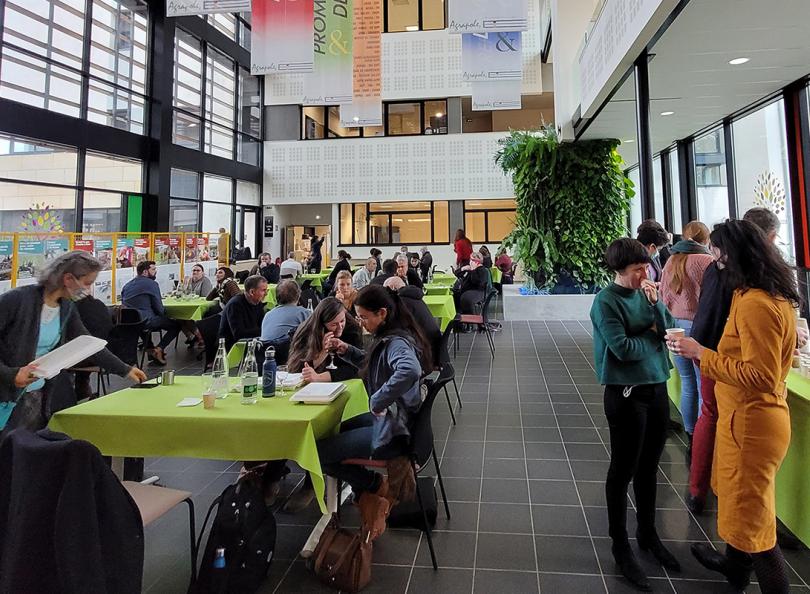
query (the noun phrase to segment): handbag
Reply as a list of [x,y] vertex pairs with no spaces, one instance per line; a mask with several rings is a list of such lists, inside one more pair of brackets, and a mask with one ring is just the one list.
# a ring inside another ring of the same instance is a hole
[[315,574],[321,582],[335,589],[346,592],[359,592],[370,582],[371,576],[372,552],[373,545],[370,541],[369,534],[363,534],[361,530],[354,532],[340,527],[337,517],[335,513],[324,530],[313,554],[313,568]]

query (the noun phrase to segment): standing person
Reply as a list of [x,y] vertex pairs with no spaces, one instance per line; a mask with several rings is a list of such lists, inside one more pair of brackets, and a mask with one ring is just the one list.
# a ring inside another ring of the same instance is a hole
[[193,264],[191,276],[185,280],[184,285],[186,292],[202,297],[207,297],[213,289],[211,281],[205,274],[204,268],[199,264]]
[[157,346],[149,348],[149,357],[151,361],[160,365],[166,365],[165,348],[175,340],[182,327],[178,321],[168,317],[164,308],[159,286],[156,280],[156,265],[154,261],[141,261],[136,268],[137,276],[126,283],[122,289],[122,301],[124,306],[137,310],[145,324],[145,329],[151,332],[163,330],[164,332]]
[[[351,486],[360,509],[362,526],[373,541],[384,532],[389,511],[397,502],[412,499],[416,486],[407,453],[412,420],[422,404],[420,382],[423,371],[432,368],[430,347],[407,309],[402,304],[397,294],[383,287],[371,285],[360,291],[355,304],[361,324],[375,339],[367,353],[336,338],[332,342],[338,353],[348,358],[360,367],[369,398],[369,412],[341,423],[340,434],[318,441],[319,456],[324,473],[346,482]],[[341,464],[345,459],[368,458],[388,461],[388,477],[360,466]]]
[[354,309],[353,304],[358,292],[352,285],[352,276],[350,272],[344,270],[338,273],[334,290],[332,291],[332,295],[342,303],[348,312],[354,314]]
[[498,251],[495,261],[495,266],[502,272],[502,284],[513,284],[512,269],[513,262],[511,258],[507,253],[505,248],[501,247]]
[[295,256],[294,252],[289,252],[286,260],[281,263],[280,268],[280,279],[294,279],[303,274],[303,266],[293,257]]
[[492,255],[486,245],[482,245],[479,250],[479,252],[482,256],[483,260],[482,261],[482,265],[486,268],[491,269],[493,265]]
[[[48,380],[35,377],[36,367],[31,362],[77,337],[88,333],[74,304],[89,295],[102,265],[86,252],[75,251],[66,253],[52,260],[45,266],[37,283],[13,289],[0,295],[0,429],[26,428],[32,430],[44,429],[52,413],[75,403],[76,395],[67,384],[65,373]],[[94,360],[107,370],[136,382],[143,382],[147,378],[140,369],[127,365],[105,348],[94,355]]]
[[377,266],[377,262],[375,258],[371,257],[367,259],[367,260],[365,265],[354,273],[352,280],[353,287],[358,290],[368,285],[379,273]]
[[284,280],[277,286],[277,299],[278,305],[265,314],[262,322],[260,338],[263,342],[280,340],[289,336],[291,331],[295,331],[310,315],[309,310],[297,304],[301,294],[300,288],[294,280]]
[[322,254],[321,252],[324,241],[324,237],[319,239],[317,235],[313,235],[310,240],[310,252],[308,264],[308,269],[316,273],[320,273],[322,265]]
[[458,229],[455,235],[454,244],[454,250],[456,254],[456,266],[459,268],[467,265],[473,250],[471,242],[467,238],[463,229]]
[[424,246],[420,248],[420,266],[421,276],[424,283],[427,283],[433,266],[433,259],[431,254],[427,247]]
[[642,222],[637,229],[637,238],[645,247],[650,258],[648,276],[649,280],[657,283],[661,281],[663,265],[661,262],[661,249],[665,247],[669,242],[669,235],[666,231],[659,223],[652,219],[649,219]]
[[672,327],[673,319],[660,300],[654,284],[646,277],[650,256],[644,245],[630,238],[622,238],[611,243],[605,254],[606,265],[615,273],[614,282],[596,295],[590,314],[594,329],[594,351],[596,371],[600,383],[605,386],[604,405],[610,431],[611,457],[605,488],[613,556],[623,575],[639,590],[650,591],[650,583],[630,547],[626,525],[628,483],[633,480],[637,511],[637,542],[641,550],[649,550],[666,569],[679,570],[680,564],[661,542],[655,526],[657,468],[665,444],[669,405],[666,384],[670,374],[670,361],[664,345],[666,329]]
[[229,262],[228,245],[229,247],[229,235],[224,227],[219,227],[219,235],[217,239],[217,257],[219,266],[228,266]]
[[692,544],[692,552],[701,564],[724,575],[731,585],[741,590],[749,584],[752,568],[764,593],[788,593],[789,585],[784,559],[776,539],[775,484],[776,475],[789,447],[791,430],[785,380],[790,369],[796,342],[795,308],[801,302],[793,272],[759,228],[749,221],[729,221],[716,227],[711,234],[712,251],[719,262],[724,263],[727,282],[734,291],[730,313],[717,351],[710,350],[688,337],[670,341],[669,346],[677,354],[700,361],[701,373],[716,380],[715,391],[719,414],[715,447],[713,485],[718,497],[718,534],[728,544],[724,555],[705,545]]
[[265,278],[269,284],[278,284],[280,276],[280,268],[272,260],[271,254],[264,252],[259,255],[258,263],[254,265],[250,272],[250,275],[259,275]]
[[244,293],[232,298],[224,308],[220,322],[218,337],[225,339],[226,347],[230,348],[233,344],[242,339],[258,338],[260,336],[265,309],[264,301],[268,288],[266,279],[259,275],[254,275],[247,278],[244,285]]
[[[709,229],[700,221],[692,221],[683,228],[683,240],[675,244],[671,250],[672,254],[662,272],[660,287],[661,300],[675,319],[675,327],[683,329],[686,336],[690,336],[694,318],[698,308],[704,272],[714,259],[708,252]],[[692,443],[695,424],[698,417],[700,405],[700,377],[699,370],[690,359],[675,355],[674,360],[681,382],[681,402],[680,406],[684,429],[688,437],[687,456],[687,464],[691,464]]]

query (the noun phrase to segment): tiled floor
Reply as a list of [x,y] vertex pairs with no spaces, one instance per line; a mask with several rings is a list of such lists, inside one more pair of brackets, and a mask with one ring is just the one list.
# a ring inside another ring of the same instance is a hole
[[[512,322],[496,335],[497,355],[493,362],[483,337],[465,334],[456,364],[464,407],[456,411],[458,426],[452,426],[445,401],[438,400],[434,409],[435,438],[453,516],[448,521],[441,510],[434,537],[440,570],[432,570],[425,539],[417,530],[389,530],[375,543],[373,580],[366,592],[466,593],[593,592],[630,592],[611,559],[603,487],[608,463],[609,441],[601,401],[602,388],[595,383],[592,365],[590,328],[578,322]],[[672,433],[663,456],[659,478],[659,533],[684,566],[681,573],[667,573],[644,553],[639,555],[658,592],[731,592],[717,576],[699,566],[688,553],[691,541],[717,541],[714,516],[694,517],[684,508],[683,497],[687,480],[683,441]],[[186,517],[180,509],[148,529],[144,589],[151,593],[184,592],[188,577]],[[314,508],[299,515],[276,513],[279,528],[276,555],[263,593],[326,592],[296,555],[319,514]],[[211,500],[237,476],[238,464],[202,460],[162,459],[148,461],[148,472],[160,475],[162,484],[193,490],[199,525]],[[794,592],[810,592],[810,552],[786,551]],[[180,352],[174,367],[194,371],[198,364]],[[346,505],[343,522],[357,525],[356,512]],[[297,471],[285,480],[289,492],[303,476]],[[635,519],[629,514],[629,527],[632,535]]]

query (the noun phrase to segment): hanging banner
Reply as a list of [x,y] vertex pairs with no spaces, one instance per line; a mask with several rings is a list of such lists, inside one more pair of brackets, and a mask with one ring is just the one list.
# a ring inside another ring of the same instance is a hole
[[0,293],[10,290],[12,286],[13,255],[14,243],[13,237],[0,238]]
[[167,0],[166,5],[166,17],[172,17],[219,13],[244,12],[250,12],[251,8],[251,0]]
[[521,95],[522,87],[522,80],[509,80],[498,82],[472,82],[472,111],[506,110],[521,109],[522,105]]
[[25,238],[21,237],[18,242],[18,253],[17,286],[21,286],[29,284],[34,284],[38,275],[44,267],[45,262],[44,247],[44,241],[36,238]]
[[450,0],[448,8],[448,31],[455,34],[521,31],[528,31],[528,0]]
[[251,75],[302,73],[313,73],[313,54],[314,0],[252,0],[251,53]]
[[313,25],[314,43],[314,65],[313,72],[304,76],[304,91],[303,106],[340,105],[351,103],[353,95],[353,0],[315,0]]
[[341,125],[347,127],[382,126],[381,73],[382,35],[382,4],[377,0],[354,0],[353,52],[354,56],[353,75],[353,97],[351,105],[342,105],[340,109]]
[[499,32],[484,34],[463,34],[462,39],[462,78],[465,82],[480,81],[521,80],[523,72],[522,65],[522,32]]

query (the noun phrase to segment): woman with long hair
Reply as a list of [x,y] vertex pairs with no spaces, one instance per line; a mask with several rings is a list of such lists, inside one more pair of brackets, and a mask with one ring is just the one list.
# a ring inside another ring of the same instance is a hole
[[[672,254],[663,269],[660,286],[660,293],[663,302],[675,319],[675,327],[683,329],[686,336],[690,336],[694,318],[697,312],[704,272],[713,260],[708,251],[709,229],[700,221],[692,221],[685,226],[682,233],[683,239],[675,244],[671,249]],[[685,431],[688,437],[687,460],[691,463],[692,438],[700,407],[700,377],[699,370],[690,359],[675,355],[674,360],[681,382],[681,400],[680,407]]]
[[692,544],[692,552],[701,564],[724,575],[735,588],[742,590],[749,584],[752,568],[764,593],[788,593],[789,583],[783,557],[776,540],[775,477],[790,443],[790,420],[785,381],[791,365],[796,341],[795,307],[800,304],[794,273],[759,228],[747,221],[729,221],[716,227],[710,236],[713,255],[725,268],[725,280],[734,291],[731,308],[717,351],[706,348],[687,336],[667,342],[674,353],[700,362],[701,373],[716,381],[715,390],[718,412],[713,475],[713,485],[718,497],[718,534],[727,544],[725,555],[704,544]]
[[[288,365],[289,372],[302,373],[306,382],[324,382],[341,381],[358,377],[358,367],[347,358],[336,354],[337,340],[357,348],[362,348],[362,333],[358,324],[339,300],[333,297],[327,297],[320,302],[310,317],[298,327],[291,341]],[[326,369],[333,357],[336,369],[332,370]]]
[[464,229],[459,228],[455,234],[454,245],[454,250],[456,254],[456,264],[458,268],[468,265],[470,257],[473,251],[472,243],[466,236]]
[[[355,305],[360,323],[375,339],[366,353],[338,339],[337,350],[342,356],[348,356],[359,365],[369,398],[369,412],[342,423],[339,435],[318,442],[321,465],[325,473],[351,484],[360,510],[363,527],[374,540],[385,530],[386,519],[390,509],[400,501],[411,499],[415,491],[415,481],[407,456],[410,424],[422,403],[420,385],[423,370],[432,370],[432,355],[428,342],[397,294],[379,285],[369,285],[359,292]],[[387,460],[387,477],[360,466],[342,464],[343,459],[368,458]]]
[[610,536],[612,540],[612,554],[621,572],[638,590],[651,591],[650,583],[630,546],[626,525],[628,485],[632,479],[635,494],[637,523],[636,540],[640,549],[651,552],[662,566],[677,572],[681,566],[659,538],[655,525],[658,463],[664,448],[670,411],[666,383],[670,376],[670,362],[664,343],[666,329],[672,327],[672,318],[660,299],[655,284],[648,277],[649,253],[643,244],[634,239],[624,238],[612,242],[605,253],[605,263],[615,273],[614,282],[596,295],[590,314],[594,330],[594,358],[599,383],[605,386],[604,405],[610,433],[611,458],[605,486]]

